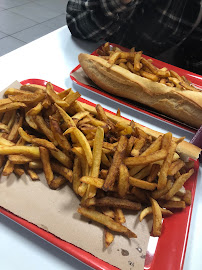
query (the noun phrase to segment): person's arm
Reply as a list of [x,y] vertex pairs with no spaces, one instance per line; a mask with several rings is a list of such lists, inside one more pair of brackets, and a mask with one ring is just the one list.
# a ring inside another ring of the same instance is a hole
[[79,0],[69,0],[67,6],[66,19],[69,29],[73,36],[80,38],[89,40],[98,41],[102,39],[106,39],[113,34],[118,31],[123,23],[129,20],[136,6],[141,0]]

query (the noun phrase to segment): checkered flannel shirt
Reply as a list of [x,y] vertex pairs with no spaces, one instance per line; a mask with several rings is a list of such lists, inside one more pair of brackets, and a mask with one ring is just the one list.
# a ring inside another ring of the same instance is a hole
[[185,40],[189,40],[187,45],[191,44],[192,48],[195,52],[201,50],[202,37],[201,0],[170,0],[166,1],[160,0],[133,0],[128,4],[124,4],[119,0],[69,0],[67,4],[66,20],[69,28],[73,36],[87,40],[98,41],[100,40],[113,42],[129,48],[134,47],[138,50],[143,50],[144,53],[154,57],[167,50],[181,43]]

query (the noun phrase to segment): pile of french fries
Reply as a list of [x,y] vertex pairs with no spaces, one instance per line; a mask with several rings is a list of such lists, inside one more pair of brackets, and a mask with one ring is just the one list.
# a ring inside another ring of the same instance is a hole
[[58,189],[68,183],[80,200],[79,213],[84,216],[99,223],[103,224],[106,248],[112,243],[116,232],[121,233],[130,238],[135,238],[136,234],[123,225],[126,220],[123,210],[127,209],[136,213],[140,211],[140,222],[148,215],[153,215],[153,236],[161,236],[162,216],[172,215],[171,209],[178,208],[182,209],[191,204],[191,192],[184,189],[184,184],[194,172],[192,161],[186,162],[180,159],[176,151],[177,144],[185,138],[174,139],[170,132],[155,138],[147,134],[132,121],[127,123],[123,121],[119,109],[114,117],[108,113],[98,104],[95,108],[78,101],[80,94],[69,89],[59,93],[55,92],[52,84],[48,82],[45,87],[38,85],[24,85],[19,89],[10,88],[5,91],[5,98],[0,100],[0,164],[3,175],[7,176],[14,173],[19,177],[26,173],[34,181],[39,180],[38,171],[43,170],[48,186],[52,189]]
[[133,48],[128,52],[123,51],[118,47],[111,47],[107,41],[101,48],[102,49],[97,49],[97,54],[101,57],[107,60],[110,65],[116,64],[127,70],[131,71],[133,73],[151,80],[152,81],[161,83],[171,87],[175,87],[182,90],[201,91],[194,87],[191,83],[185,76],[181,76],[173,70],[169,70],[165,67],[160,69],[156,67],[156,66],[152,64],[152,59],[147,59],[142,56],[142,51],[135,51],[135,48]]

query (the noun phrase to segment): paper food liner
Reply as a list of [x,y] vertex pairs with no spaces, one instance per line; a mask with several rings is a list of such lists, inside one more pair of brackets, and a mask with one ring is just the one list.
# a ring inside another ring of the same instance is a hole
[[[28,176],[24,175],[18,179],[13,173],[9,177],[1,176],[0,183],[0,206],[20,217],[32,223],[45,230],[66,241],[90,253],[108,263],[121,269],[129,270],[132,269],[144,269],[145,258],[152,225],[152,221],[151,216],[139,223],[139,213],[130,211],[126,212],[126,224],[123,224],[137,234],[138,239],[129,239],[121,235],[115,235],[114,241],[108,249],[104,249],[103,226],[93,222],[77,213],[80,201],[71,189],[71,185],[67,185],[59,190],[51,190],[47,185],[43,172],[40,175],[40,181],[32,181]],[[18,88],[20,84],[16,82],[9,86]],[[0,98],[4,96],[2,91]],[[132,264],[134,267],[130,268]]]
[[[115,96],[109,93],[108,93],[99,87],[86,75],[81,66],[80,67],[76,69],[71,73],[71,77],[72,77],[78,82],[82,84],[83,84],[84,87],[87,86],[91,87],[97,90],[110,95],[113,98],[114,97],[119,100],[123,101],[130,105],[134,106],[138,108],[151,113],[164,119],[169,121],[174,122],[179,125],[190,128],[191,129],[196,131],[197,130],[196,128],[177,120],[173,118],[163,114],[143,104],[141,104],[135,101],[132,101],[128,99],[124,99],[123,97]],[[198,89],[202,90],[201,88]],[[195,87],[199,88],[196,86],[195,86]]]

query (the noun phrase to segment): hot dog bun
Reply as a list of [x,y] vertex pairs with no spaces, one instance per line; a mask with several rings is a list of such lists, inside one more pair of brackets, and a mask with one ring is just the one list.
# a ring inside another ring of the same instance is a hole
[[90,55],[81,53],[78,58],[81,66],[88,77],[97,85],[104,90],[114,95],[115,95],[133,100],[148,106],[162,113],[193,127],[198,128],[202,125],[202,91],[196,92],[189,90],[181,90],[175,87],[170,87],[161,83],[152,81],[148,79],[135,74],[117,65],[111,65],[104,59],[97,56]]
[[[186,161],[189,158],[193,158],[191,159],[197,160],[201,151],[202,150],[198,147],[186,141],[181,141],[177,146],[176,152],[177,152],[182,159]],[[153,130],[147,127],[143,126],[138,123],[135,123],[135,125],[141,129],[146,133],[154,138],[158,138],[159,135],[163,135],[163,133]],[[121,117],[119,117],[111,113],[107,112],[106,113],[106,114],[110,120],[114,122],[114,123],[121,122],[123,121],[124,123],[129,124],[130,124],[130,120],[125,119]],[[82,103],[82,107],[86,110],[95,115],[97,114],[95,107],[85,103]],[[177,138],[173,138],[174,141]]]

